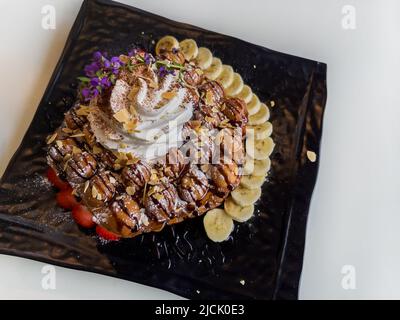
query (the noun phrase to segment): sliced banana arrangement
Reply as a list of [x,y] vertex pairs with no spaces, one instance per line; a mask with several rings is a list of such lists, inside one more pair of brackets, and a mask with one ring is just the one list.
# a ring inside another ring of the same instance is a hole
[[247,127],[246,150],[246,156],[242,171],[241,183],[224,202],[224,208],[213,209],[207,212],[203,220],[204,227],[207,235],[213,242],[221,242],[227,240],[234,228],[234,221],[241,223],[250,219],[254,213],[254,205],[261,196],[261,189],[271,167],[270,155],[272,154],[275,144],[271,137],[273,130],[272,123],[268,121],[270,117],[270,111],[266,104],[261,102],[258,96],[254,94],[251,87],[245,84],[240,74],[235,72],[232,66],[223,64],[220,58],[214,57],[211,51],[205,47],[199,47],[194,39],[186,39],[180,42],[173,36],[165,36],[156,43],[156,54],[175,49],[179,49],[187,61],[192,61],[202,69],[206,78],[220,83],[224,89],[227,96],[239,98],[246,102],[249,119]]
[[211,80],[216,80],[220,75],[222,71],[222,62],[219,58],[213,57],[210,67],[204,70],[206,77]]
[[234,228],[234,224],[232,218],[222,209],[213,209],[208,211],[205,216],[203,220],[204,227],[207,235],[212,241],[217,242],[221,242],[227,240]]

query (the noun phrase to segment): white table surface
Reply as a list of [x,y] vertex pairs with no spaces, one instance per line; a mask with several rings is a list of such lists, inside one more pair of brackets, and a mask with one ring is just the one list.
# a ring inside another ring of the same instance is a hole
[[[400,116],[400,41],[400,5],[399,1],[357,0],[249,0],[243,1],[221,0],[172,0],[166,1],[144,0],[122,1],[167,17],[238,37],[276,50],[328,63],[328,100],[324,123],[320,171],[309,214],[304,265],[301,281],[300,299],[400,298],[400,185],[399,162],[400,157],[398,124]],[[62,50],[68,33],[81,4],[81,0],[0,0],[0,33],[2,74],[0,78],[0,175],[4,172],[6,165],[19,144],[32,118]],[[180,298],[175,295],[156,289],[99,275],[56,267],[56,290],[44,290],[41,285],[43,263],[0,255],[0,298],[51,298],[92,298],[121,299]],[[44,30],[41,26],[41,7],[48,4],[54,5],[56,12],[56,30]],[[356,30],[345,30],[342,26],[342,7],[349,4],[356,8]],[[342,285],[342,267],[350,264],[355,271],[355,288],[345,289]]]

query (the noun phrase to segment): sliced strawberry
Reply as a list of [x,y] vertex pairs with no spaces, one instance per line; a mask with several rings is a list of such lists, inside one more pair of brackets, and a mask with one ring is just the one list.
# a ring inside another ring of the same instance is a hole
[[63,190],[57,193],[56,198],[57,202],[59,206],[65,209],[71,209],[75,206],[79,204],[72,193],[72,188],[68,188],[70,189]]
[[55,170],[53,168],[49,167],[47,171],[47,177],[51,184],[55,186],[57,188],[61,190],[65,190],[69,188],[70,188],[69,184],[61,179],[60,178],[57,174]]
[[95,226],[95,222],[93,220],[93,215],[85,206],[81,205],[77,204],[79,205],[74,206],[72,210],[72,216],[76,223],[82,227],[87,228],[91,228]]
[[106,240],[112,241],[116,241],[120,240],[120,237],[117,235],[109,231],[103,227],[99,225],[96,226],[96,231],[97,235],[98,235],[102,238]]

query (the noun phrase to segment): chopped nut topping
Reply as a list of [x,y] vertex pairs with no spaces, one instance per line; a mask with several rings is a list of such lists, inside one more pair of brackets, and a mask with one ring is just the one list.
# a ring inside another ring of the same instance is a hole
[[316,161],[317,157],[316,153],[312,151],[309,151],[308,149],[307,154],[307,159],[308,157],[309,161],[314,162]]
[[82,153],[82,150],[79,148],[75,146],[73,146],[73,148],[72,153],[75,154]]
[[205,100],[206,104],[211,105],[213,104],[213,96],[212,92],[208,91],[207,92],[205,96]]
[[116,179],[112,176],[111,175],[109,179],[112,184],[115,184],[116,183]]
[[73,132],[70,128],[66,127],[62,128],[62,130],[64,133],[71,134]]
[[85,183],[84,187],[84,191],[83,191],[85,194],[88,188],[90,183],[88,179]]
[[134,133],[135,129],[137,125],[137,120],[135,119],[130,121],[129,121],[123,125],[124,129],[129,133]]
[[205,120],[210,123],[214,120],[212,117],[206,116],[205,115]]
[[79,134],[75,134],[70,136],[72,138],[79,137],[83,137],[86,135],[83,133],[77,133]]
[[166,99],[170,100],[175,97],[177,93],[174,91],[166,91],[168,92],[164,92],[162,95],[163,98]]
[[61,140],[57,140],[56,143],[59,148],[62,148],[63,146],[63,142]]
[[92,196],[93,198],[97,198],[98,194],[98,191],[95,186],[92,186]]
[[93,148],[93,152],[94,154],[98,154],[102,153],[102,149],[95,145]]
[[129,185],[126,189],[127,194],[132,196],[133,195],[135,194],[135,188],[130,186]]
[[80,105],[79,109],[76,110],[76,114],[79,116],[85,116],[89,115],[90,111],[90,107],[82,105]]
[[155,193],[153,196],[156,200],[160,201],[165,198],[164,197],[161,193]]
[[57,137],[57,136],[58,135],[56,131],[53,135],[49,136],[47,140],[47,144],[52,144],[50,143],[54,142]]
[[137,86],[133,86],[129,94],[128,95],[128,99],[131,101],[133,101],[139,90],[139,87]]
[[127,109],[121,109],[121,110],[114,114],[113,116],[118,122],[122,123],[126,123],[130,121],[130,115]]

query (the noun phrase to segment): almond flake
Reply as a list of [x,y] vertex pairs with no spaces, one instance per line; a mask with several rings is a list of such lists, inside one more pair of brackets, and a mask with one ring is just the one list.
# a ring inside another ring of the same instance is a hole
[[134,158],[136,159],[131,159],[127,161],[126,165],[131,165],[135,164],[140,160],[138,159]]
[[195,71],[199,76],[200,74],[200,76],[204,74],[203,70],[202,70],[198,68],[196,68]]
[[85,194],[88,188],[90,183],[89,180],[87,180],[84,185],[84,191],[83,191]]
[[119,58],[120,61],[125,64],[128,63],[129,59],[130,59],[129,56],[124,55],[120,55]]
[[163,98],[169,100],[170,100],[175,97],[177,93],[174,91],[166,91],[168,92],[164,92],[162,95]]
[[130,186],[129,185],[126,189],[127,194],[133,196],[135,193],[135,188]]
[[121,109],[121,110],[114,114],[113,116],[118,122],[123,123],[128,123],[126,122],[130,121],[130,115],[127,109]]
[[205,120],[210,123],[213,122],[214,119],[212,117],[206,116],[205,115]]
[[55,141],[56,138],[58,134],[56,131],[54,134],[48,137],[47,144],[50,144]]
[[129,133],[133,133],[137,125],[137,120],[135,119],[136,120],[132,120],[128,122],[123,124],[124,129]]
[[314,162],[317,160],[317,156],[315,152],[311,151],[308,150],[307,153],[307,159],[308,157],[309,161]]
[[65,126],[62,130],[63,132],[68,134],[72,133],[72,130],[70,128],[66,127]]
[[97,198],[98,192],[95,186],[92,186],[92,196],[93,198]]
[[99,147],[95,145],[93,148],[93,153],[96,154],[100,154],[102,151],[103,150]]
[[124,143],[120,143],[119,146],[120,148],[125,149],[127,148],[127,145]]
[[79,137],[83,137],[86,135],[83,133],[77,133],[79,134],[75,134],[70,136],[72,138]]
[[56,143],[59,148],[62,148],[63,146],[63,142],[61,140],[57,140]]
[[205,98],[205,100],[206,104],[210,105],[213,104],[213,96],[212,92],[208,91],[207,92]]
[[73,148],[72,153],[75,154],[82,153],[82,150],[79,148],[75,146],[73,146]]
[[76,110],[76,114],[79,116],[87,116],[90,112],[90,107],[82,105],[80,105],[79,109]]
[[164,197],[161,193],[156,193],[152,196],[158,201],[160,201],[165,198]]
[[134,99],[137,94],[139,90],[139,87],[137,86],[133,86],[130,91],[128,95],[128,99],[131,101],[134,101]]
[[112,176],[110,176],[109,181],[112,183],[110,184],[115,184],[116,183],[116,179]]

